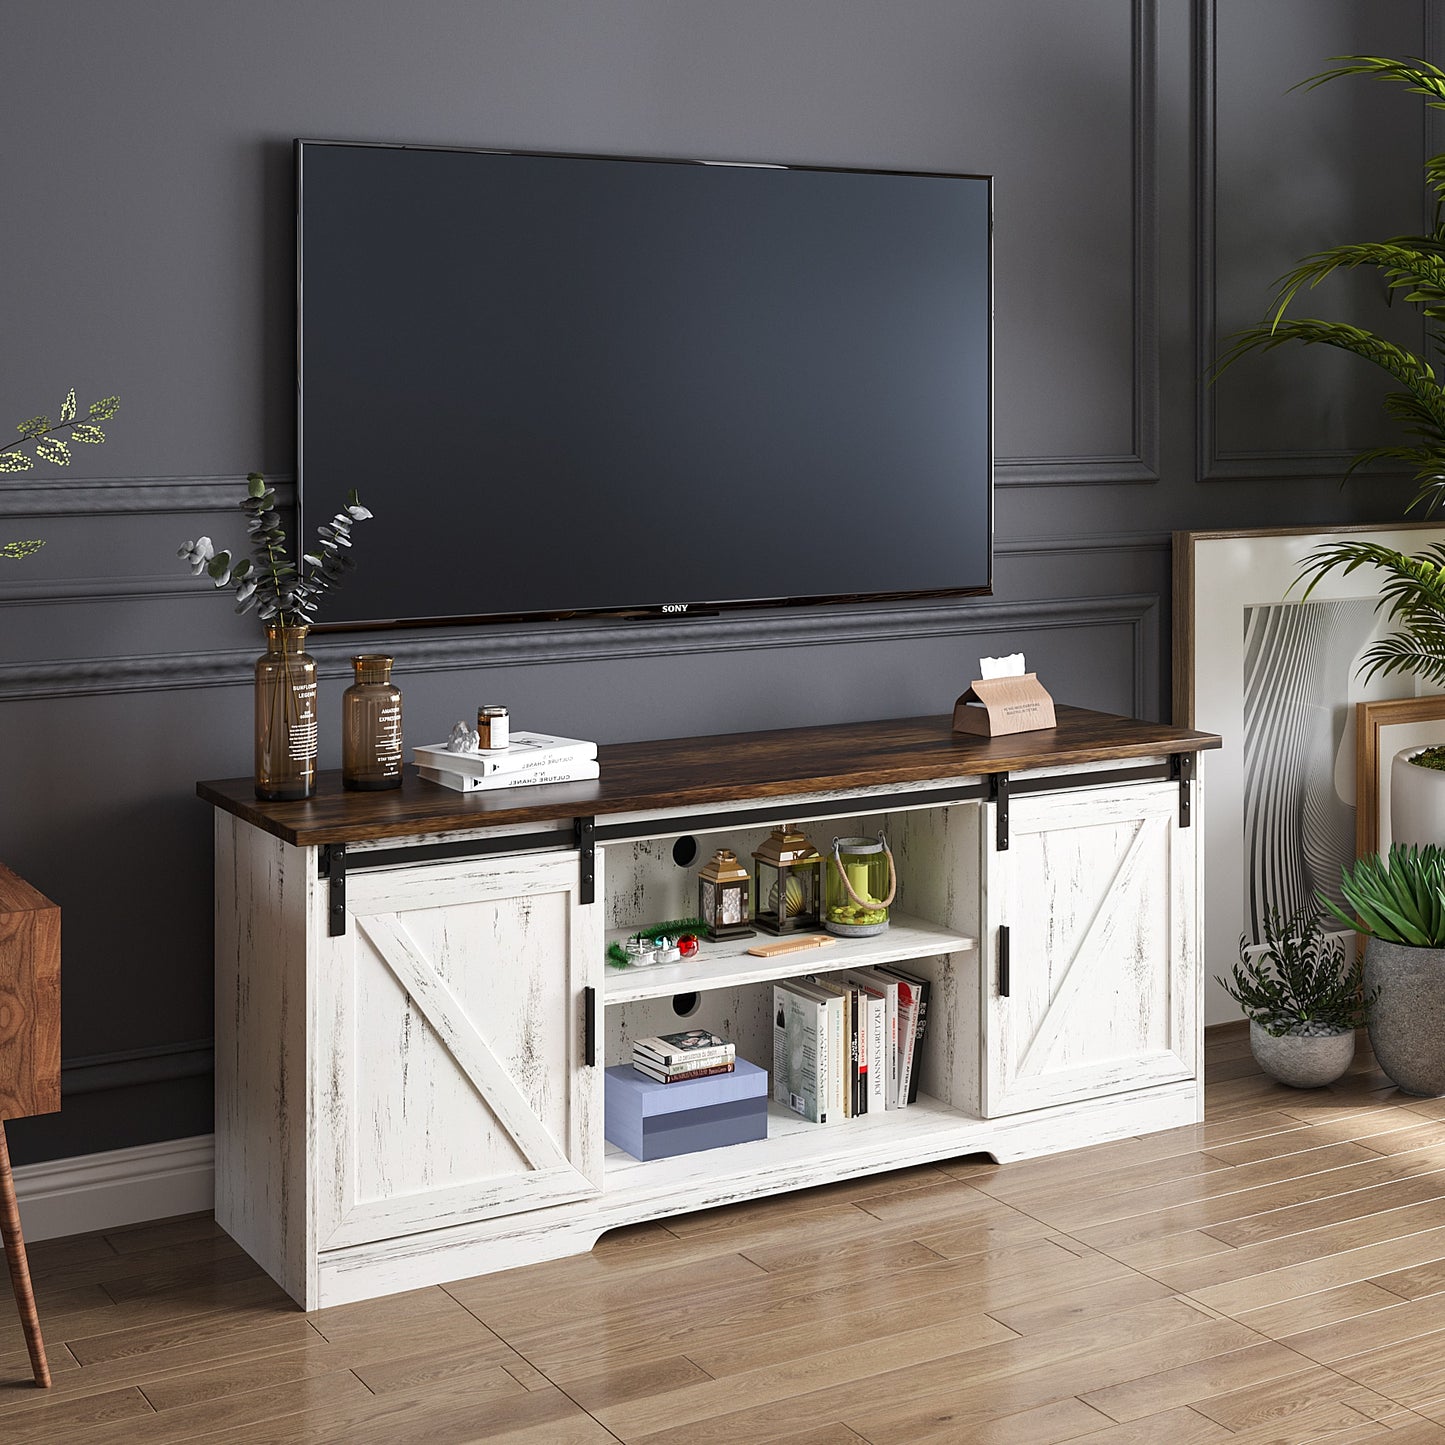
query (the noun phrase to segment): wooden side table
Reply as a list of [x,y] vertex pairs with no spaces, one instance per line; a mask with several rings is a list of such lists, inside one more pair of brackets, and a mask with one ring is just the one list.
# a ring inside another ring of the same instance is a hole
[[30,1279],[4,1128],[5,1119],[55,1112],[60,1108],[60,909],[23,880],[0,864],[0,1232],[36,1384],[48,1388],[51,1379]]

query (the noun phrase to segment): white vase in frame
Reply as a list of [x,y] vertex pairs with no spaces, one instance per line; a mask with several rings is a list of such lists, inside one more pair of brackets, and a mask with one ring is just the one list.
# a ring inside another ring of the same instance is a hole
[[1381,846],[1385,847],[1385,836],[1392,843],[1445,846],[1445,771],[1420,765],[1410,761],[1422,750],[1419,744],[1396,751],[1392,758],[1390,775],[1388,833],[1382,828]]

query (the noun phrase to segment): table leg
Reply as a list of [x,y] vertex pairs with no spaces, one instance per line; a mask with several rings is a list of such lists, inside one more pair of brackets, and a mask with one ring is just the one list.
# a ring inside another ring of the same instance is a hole
[[51,1382],[38,1313],[31,1284],[5,1134],[4,1121],[0,1119],[0,1232],[35,1380],[38,1386],[48,1388]]

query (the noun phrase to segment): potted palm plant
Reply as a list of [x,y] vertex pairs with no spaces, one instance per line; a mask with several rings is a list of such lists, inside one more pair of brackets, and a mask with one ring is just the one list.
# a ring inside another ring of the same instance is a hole
[[[1428,360],[1372,331],[1342,322],[1287,314],[1299,298],[1337,271],[1365,268],[1376,272],[1390,301],[1412,307],[1420,314],[1428,352],[1440,347],[1445,307],[1445,153],[1426,160],[1423,177],[1433,206],[1433,224],[1427,232],[1335,246],[1305,258],[1281,280],[1271,312],[1263,322],[1237,333],[1216,367],[1216,375],[1244,355],[1290,343],[1333,346],[1384,370],[1398,386],[1385,399],[1386,413],[1404,428],[1401,441],[1367,450],[1352,460],[1345,478],[1363,466],[1382,461],[1405,466],[1418,488],[1408,508],[1428,515],[1445,500],[1445,390]],[[1379,606],[1395,630],[1371,647],[1362,659],[1361,676],[1412,674],[1436,686],[1445,686],[1445,546],[1435,546],[1415,555],[1361,541],[1339,540],[1320,547],[1305,559],[1297,584],[1305,584],[1305,597],[1328,573],[1373,567],[1385,576]],[[1404,841],[1445,843],[1445,774],[1424,774],[1414,753],[1399,759],[1390,771],[1393,836]],[[1427,108],[1445,109],[1445,70],[1426,61],[1352,56],[1302,84],[1311,89],[1342,77],[1365,75],[1398,84],[1424,98]]]
[[1251,1051],[1261,1070],[1279,1082],[1296,1087],[1319,1087],[1334,1082],[1349,1068],[1355,1053],[1355,1030],[1365,1022],[1372,997],[1362,992],[1363,967],[1358,959],[1350,969],[1343,968],[1343,943],[1325,936],[1321,915],[1309,904],[1286,920],[1273,908],[1264,921],[1265,943],[1254,949],[1240,939],[1240,962],[1233,967],[1231,979],[1215,978],[1249,1018]]
[[1412,1094],[1434,1096],[1445,1093],[1445,850],[1435,846],[1392,845],[1387,856],[1369,855],[1343,871],[1342,892],[1354,916],[1325,899],[1325,907],[1346,926],[1366,936],[1362,982],[1371,1000],[1368,1024],[1371,1043],[1378,1063],[1401,1090]]

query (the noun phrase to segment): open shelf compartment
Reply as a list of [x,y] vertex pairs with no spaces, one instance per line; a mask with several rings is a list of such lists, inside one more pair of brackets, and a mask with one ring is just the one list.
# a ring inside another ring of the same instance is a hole
[[[604,985],[604,1003],[611,1005],[887,963],[899,963],[930,956],[971,950],[977,944],[973,938],[925,921],[895,912],[885,933],[863,938],[834,938],[830,946],[803,949],[766,958],[747,954],[748,947],[772,941],[773,936],[762,931],[752,937],[715,942],[702,941],[697,955],[671,964],[608,969]],[[631,931],[622,928],[608,933],[608,943],[625,941]]]

